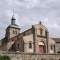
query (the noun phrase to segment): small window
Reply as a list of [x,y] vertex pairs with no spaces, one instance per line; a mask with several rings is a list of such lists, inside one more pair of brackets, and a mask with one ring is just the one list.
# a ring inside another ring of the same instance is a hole
[[18,50],[19,48],[19,43],[18,45]]
[[25,33],[22,34],[25,36]]
[[32,43],[30,42],[29,44],[29,48],[32,48]]
[[13,33],[14,35],[14,30]]
[[15,31],[15,34],[17,34],[17,31]]
[[13,34],[17,34],[17,31],[13,31]]
[[51,51],[53,49],[53,45],[51,45]]
[[54,46],[54,54],[55,52],[55,44]]
[[30,34],[29,32],[28,35]]
[[19,40],[19,37],[17,37],[17,40]]
[[13,38],[12,41],[14,41]]
[[40,29],[40,34],[41,36],[43,32],[42,31],[44,30]]
[[14,32],[17,34],[17,31]]
[[47,36],[47,31],[45,31],[45,35]]

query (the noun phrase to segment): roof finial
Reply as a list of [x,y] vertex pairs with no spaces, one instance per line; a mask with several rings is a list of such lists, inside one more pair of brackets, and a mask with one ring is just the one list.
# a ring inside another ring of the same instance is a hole
[[39,23],[42,24],[41,20]]
[[12,0],[12,5],[13,3],[12,9],[13,13],[11,21],[11,24],[15,24],[15,20],[16,20],[14,16],[14,1]]
[[15,18],[14,13],[12,17],[14,20]]
[[14,16],[14,13],[11,20],[11,24],[15,24],[15,20],[16,20]]

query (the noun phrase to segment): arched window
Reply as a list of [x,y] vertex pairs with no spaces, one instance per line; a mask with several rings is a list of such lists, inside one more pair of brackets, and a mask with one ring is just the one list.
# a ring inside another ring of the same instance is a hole
[[14,30],[13,33],[14,35]]
[[17,34],[17,31],[13,31],[13,34]]
[[19,37],[17,37],[17,40],[19,40]]
[[51,51],[53,49],[53,45],[51,45]]
[[11,40],[14,41],[14,39]]
[[45,31],[45,36],[47,36],[47,31]]
[[17,34],[17,31],[15,31],[15,34]]
[[25,32],[24,31],[23,36],[25,36]]
[[32,48],[32,42],[29,42],[29,48]]
[[43,31],[42,33],[43,29],[41,27],[40,31],[40,35],[42,35]]
[[54,54],[55,52],[55,44],[54,46]]

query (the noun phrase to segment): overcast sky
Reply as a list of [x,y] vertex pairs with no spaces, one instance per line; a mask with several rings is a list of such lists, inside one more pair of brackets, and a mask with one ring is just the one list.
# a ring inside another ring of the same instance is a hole
[[18,24],[21,29],[21,31],[23,31],[29,28],[33,25],[39,23],[39,21],[42,21],[42,24],[46,26],[48,28],[50,37],[60,37],[60,0],[0,0],[0,39],[4,37],[5,35],[5,30],[7,26],[11,23],[11,18],[13,14],[14,13],[16,20],[16,24]]

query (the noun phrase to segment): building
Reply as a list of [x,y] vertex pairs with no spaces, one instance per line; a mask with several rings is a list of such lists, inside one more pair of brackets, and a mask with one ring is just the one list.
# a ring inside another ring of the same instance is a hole
[[[40,24],[36,24],[34,25],[29,29],[21,33],[20,34],[20,29],[18,25],[16,23],[15,25],[15,20],[16,20],[14,16],[13,14],[11,21],[11,23],[6,29],[6,33],[4,38],[2,40],[1,38],[0,50],[4,51],[15,52],[24,52],[29,53],[27,52],[32,53],[56,53],[60,52],[59,47],[56,45],[60,44],[60,37],[59,40],[56,39],[58,38],[50,38],[49,36],[49,32],[47,28],[40,22],[38,23]],[[58,43],[56,42],[58,41]],[[58,50],[57,51],[57,49],[58,49]]]

